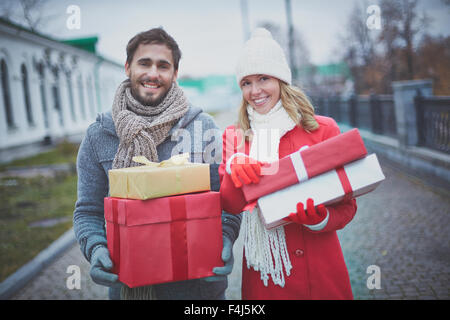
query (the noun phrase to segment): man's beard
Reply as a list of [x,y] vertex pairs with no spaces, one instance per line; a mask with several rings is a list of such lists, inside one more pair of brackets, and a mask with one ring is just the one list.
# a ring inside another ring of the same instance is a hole
[[143,97],[139,94],[139,89],[137,88],[141,85],[140,82],[136,82],[136,83],[131,85],[131,93],[134,98],[140,103],[145,106],[156,106],[160,104],[165,98],[170,90],[170,88],[165,92],[155,99],[153,99],[153,96]]

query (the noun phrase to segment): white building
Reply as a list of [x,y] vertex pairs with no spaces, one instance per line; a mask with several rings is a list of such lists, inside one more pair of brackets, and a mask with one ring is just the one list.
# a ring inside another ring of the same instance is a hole
[[66,138],[80,140],[88,125],[94,121],[98,113],[111,109],[116,88],[125,78],[124,66],[103,58],[95,53],[96,37],[64,42],[52,39],[1,19],[0,21],[0,163],[5,163],[17,158],[33,154],[41,150],[43,145]]

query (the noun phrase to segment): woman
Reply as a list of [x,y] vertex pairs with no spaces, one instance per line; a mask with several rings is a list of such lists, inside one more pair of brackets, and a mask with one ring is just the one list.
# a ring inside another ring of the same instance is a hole
[[241,188],[243,184],[256,183],[267,168],[263,163],[272,162],[298,150],[305,145],[310,146],[339,134],[339,128],[332,118],[314,115],[313,107],[300,89],[291,86],[291,73],[282,50],[266,29],[259,28],[254,31],[250,40],[246,43],[237,68],[237,79],[242,92],[243,98],[239,112],[238,124],[230,126],[225,130],[223,137],[223,162],[220,167],[222,204],[224,210],[237,214],[246,210],[243,214],[244,252],[242,282],[242,299],[353,299],[348,273],[336,231],[351,221],[356,212],[356,202],[353,198],[335,205],[315,207],[313,199],[308,199],[306,203],[298,203],[296,212],[286,218],[292,223],[270,230],[265,229],[258,216],[258,207],[246,203]]

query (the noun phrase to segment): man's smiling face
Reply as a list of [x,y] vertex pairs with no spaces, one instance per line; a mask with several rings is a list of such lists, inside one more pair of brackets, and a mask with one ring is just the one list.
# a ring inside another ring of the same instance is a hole
[[134,98],[144,105],[155,106],[162,102],[177,77],[177,69],[175,71],[172,53],[166,45],[153,43],[154,44],[140,44],[136,51],[130,64],[125,63],[125,71],[131,82],[131,92]]

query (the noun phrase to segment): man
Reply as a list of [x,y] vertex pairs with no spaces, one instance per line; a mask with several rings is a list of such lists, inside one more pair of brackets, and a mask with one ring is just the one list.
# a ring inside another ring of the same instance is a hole
[[[78,182],[78,199],[75,206],[74,217],[74,230],[82,252],[91,265],[91,277],[96,283],[110,287],[110,298],[141,299],[225,299],[224,293],[227,286],[227,276],[231,271],[233,263],[232,246],[239,233],[240,217],[223,212],[222,217],[224,248],[222,254],[225,266],[213,269],[216,276],[203,279],[189,280],[131,289],[119,282],[117,275],[111,273],[112,263],[107,248],[104,214],[103,198],[108,196],[108,170],[139,165],[131,160],[133,156],[142,155],[155,162],[163,161],[180,152],[189,152],[192,159],[198,159],[198,153],[202,153],[212,144],[221,157],[221,139],[203,140],[203,132],[218,129],[211,117],[198,108],[191,106],[180,87],[176,83],[181,52],[175,40],[160,27],[138,34],[130,40],[127,46],[127,58],[125,69],[128,78],[118,87],[111,111],[98,115],[96,122],[90,125],[80,147],[77,160]],[[211,190],[219,191],[218,165],[221,161],[216,161],[210,166]],[[188,144],[183,140],[183,145],[188,146],[189,150],[179,150],[178,140],[182,131],[182,137],[191,139]],[[200,125],[201,131],[196,130]]]

